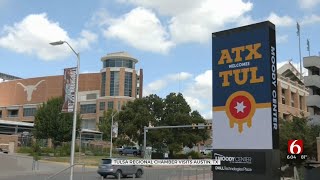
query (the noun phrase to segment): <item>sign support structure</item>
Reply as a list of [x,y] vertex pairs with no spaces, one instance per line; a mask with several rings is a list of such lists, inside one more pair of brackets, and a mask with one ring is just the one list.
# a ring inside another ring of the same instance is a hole
[[213,101],[213,129],[213,159],[221,160],[221,165],[212,167],[214,179],[225,180],[233,179],[242,180],[280,180],[280,162],[279,139],[278,116],[278,103],[276,47],[275,25],[268,21],[218,32],[212,33],[212,80],[213,88],[212,93]]

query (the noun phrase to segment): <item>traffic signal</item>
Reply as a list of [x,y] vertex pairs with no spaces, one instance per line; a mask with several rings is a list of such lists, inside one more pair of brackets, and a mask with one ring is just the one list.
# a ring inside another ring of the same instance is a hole
[[196,129],[196,124],[194,123],[192,123],[192,129]]

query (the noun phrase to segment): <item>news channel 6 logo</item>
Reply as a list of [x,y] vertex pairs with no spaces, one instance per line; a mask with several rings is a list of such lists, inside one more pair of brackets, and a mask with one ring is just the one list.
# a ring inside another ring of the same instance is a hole
[[299,140],[301,139],[297,140],[289,140],[288,143],[287,147],[288,151],[287,159],[300,159],[302,160],[307,159],[307,155],[304,155],[303,153],[304,149],[304,145],[303,140]]

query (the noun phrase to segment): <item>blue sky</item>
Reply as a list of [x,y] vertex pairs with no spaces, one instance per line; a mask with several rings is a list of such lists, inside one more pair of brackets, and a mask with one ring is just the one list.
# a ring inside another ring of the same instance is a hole
[[81,55],[81,72],[98,72],[102,66],[100,58],[110,52],[126,51],[139,60],[138,68],[144,68],[144,89],[146,94],[155,93],[163,97],[170,92],[182,92],[193,109],[199,110],[207,119],[211,116],[211,33],[217,31],[257,22],[268,20],[276,24],[278,63],[279,65],[291,58],[297,67],[299,61],[298,40],[296,32],[296,22],[300,22],[301,30],[301,44],[302,56],[307,56],[306,39],[310,39],[311,55],[318,55],[320,48],[319,34],[320,30],[320,0],[271,0],[267,1],[255,0],[250,1],[242,0],[175,0],[99,0],[93,1],[85,0],[79,1],[73,0],[65,1],[61,0],[49,1],[30,0],[26,1],[16,0],[0,0],[0,48],[1,60],[0,72],[27,78],[51,75],[61,75],[66,67],[75,66],[75,55],[65,46],[56,47],[50,46],[49,42],[60,40],[67,40]]

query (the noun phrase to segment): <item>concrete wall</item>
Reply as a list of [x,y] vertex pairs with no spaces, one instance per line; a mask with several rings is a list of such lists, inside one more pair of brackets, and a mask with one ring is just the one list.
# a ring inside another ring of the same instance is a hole
[[[10,150],[9,153],[13,153],[17,151],[18,143],[18,135],[4,135],[0,134],[0,148],[7,149],[5,150]],[[10,143],[14,143],[14,148],[12,151],[11,148],[9,148],[9,145]]]
[[305,82],[304,80],[304,82],[306,86],[315,86],[320,88],[320,76],[318,75],[311,75],[304,77]]
[[303,65],[305,68],[312,67],[316,67],[320,68],[320,57],[318,56],[311,56],[307,57],[304,57],[303,60]]
[[320,96],[318,95],[309,95],[307,98],[307,106],[315,106],[319,108],[320,108]]

